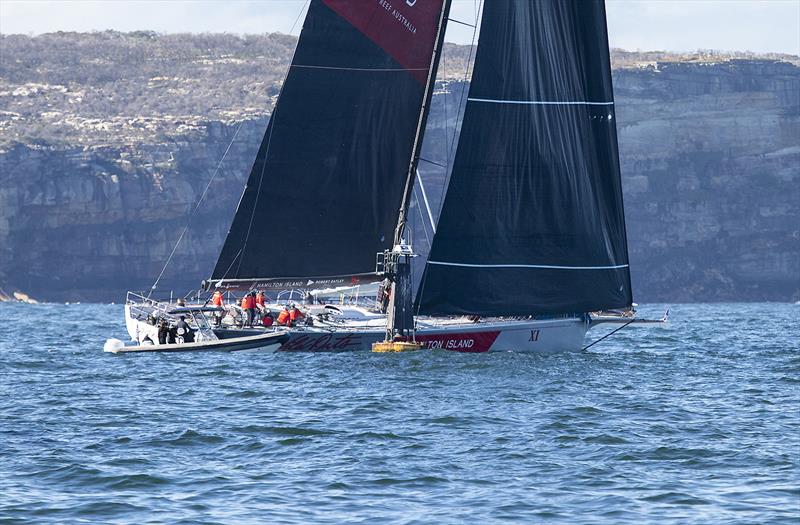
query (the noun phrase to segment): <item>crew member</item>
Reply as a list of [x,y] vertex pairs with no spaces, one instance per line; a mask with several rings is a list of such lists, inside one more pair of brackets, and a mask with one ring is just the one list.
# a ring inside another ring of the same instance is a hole
[[255,302],[256,306],[260,311],[264,311],[265,309],[265,295],[262,291],[258,291],[258,292],[255,297]]
[[[248,327],[253,327],[253,323],[255,316],[255,292],[251,292],[242,297],[241,307],[246,314],[247,318],[246,323]],[[243,320],[243,326],[245,323]]]
[[296,305],[292,305],[292,308],[290,312],[290,318],[291,326],[296,326],[297,321],[305,317],[305,315],[298,309]]
[[274,322],[274,319],[272,313],[268,309],[262,318],[262,325],[267,328],[272,326]]
[[215,291],[212,297],[212,305],[218,307],[223,307],[224,305],[224,299],[222,293],[218,290],[216,291]]
[[180,316],[178,323],[176,325],[176,332],[178,336],[183,338],[183,342],[188,343],[194,342],[194,332],[185,320],[185,316]]
[[158,324],[158,341],[161,346],[167,344],[169,333],[169,328],[166,320],[162,318]]
[[241,327],[244,328],[247,323],[248,304],[249,294],[245,294],[241,300],[240,306],[243,314],[242,316]]
[[213,306],[220,310],[213,312],[213,317],[215,326],[220,326],[224,313],[224,301],[222,293],[218,290],[214,292],[211,301]]
[[289,325],[291,320],[291,315],[287,304],[278,316],[277,321],[279,325],[285,326]]

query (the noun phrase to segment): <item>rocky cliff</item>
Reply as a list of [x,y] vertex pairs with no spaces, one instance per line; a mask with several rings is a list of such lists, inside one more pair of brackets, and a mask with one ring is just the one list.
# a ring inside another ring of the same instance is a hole
[[[161,281],[160,289],[196,287],[214,264],[291,53],[293,39],[280,34],[259,36],[120,34],[108,33],[0,37],[0,290],[23,290],[42,300],[121,300],[125,289],[144,290],[157,278],[192,212],[192,222]],[[638,301],[800,300],[800,68],[791,60],[718,57],[675,57],[617,52],[614,75],[627,219],[635,295]],[[463,73],[470,50],[455,46],[436,93],[423,156],[437,163],[443,161],[457,120]],[[423,167],[435,209],[444,175],[431,163]],[[201,207],[193,209],[213,177]]]
[[[195,122],[192,131],[169,143],[62,147],[17,144],[0,154],[0,281],[5,289],[25,290],[38,298],[64,300],[119,300],[126,289],[146,290],[161,271],[204,190],[219,167],[204,202],[196,211],[164,279],[165,286],[183,290],[197,287],[201,278],[209,274],[222,243],[266,123],[266,117],[237,123]],[[238,129],[238,136],[225,156],[225,150]]]
[[675,301],[800,300],[800,68],[785,62],[734,60],[721,63],[662,63],[643,69],[615,71],[615,85],[618,113],[619,139],[634,290],[642,301],[655,299]]

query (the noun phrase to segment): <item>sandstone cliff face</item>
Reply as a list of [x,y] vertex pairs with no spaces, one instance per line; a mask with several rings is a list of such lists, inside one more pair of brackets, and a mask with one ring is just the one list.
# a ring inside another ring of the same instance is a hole
[[641,300],[699,301],[770,300],[797,300],[800,296],[800,69],[785,62],[733,61],[722,64],[659,64],[657,68],[615,71],[619,139],[634,290]]
[[[266,118],[228,125],[217,122],[206,123],[182,140],[166,144],[138,144],[122,147],[85,147],[58,149],[18,145],[0,155],[2,182],[0,189],[0,281],[8,288],[28,290],[38,297],[54,300],[119,300],[125,289],[147,290],[161,270],[218,165],[219,170],[162,280],[170,287],[183,290],[198,286],[201,278],[209,274],[224,238],[266,123]],[[239,135],[223,160],[226,148],[240,124]]]
[[[25,81],[6,78],[1,82],[0,141],[0,288],[25,291],[41,300],[121,300],[126,289],[146,290],[160,272],[195,205],[218,166],[219,170],[158,288],[191,289],[210,273],[230,222],[266,123],[266,110],[235,113],[222,108],[197,116],[160,115],[151,107],[146,117],[119,114],[105,117],[94,115],[37,115],[34,104],[25,104],[25,97],[42,97],[45,90],[12,93]],[[800,68],[782,61],[726,61],[711,64],[663,63],[615,71],[618,125],[634,288],[636,301],[800,300]],[[457,118],[457,105],[463,84],[457,82],[438,86],[423,157],[443,164]],[[66,139],[35,139],[36,133],[22,125],[33,118],[63,122],[75,118]],[[444,174],[435,164],[421,164],[434,213],[438,207]],[[263,98],[266,108],[276,92],[271,86]],[[65,81],[66,90],[64,97],[77,87]],[[416,242],[423,244],[424,232],[417,231]]]

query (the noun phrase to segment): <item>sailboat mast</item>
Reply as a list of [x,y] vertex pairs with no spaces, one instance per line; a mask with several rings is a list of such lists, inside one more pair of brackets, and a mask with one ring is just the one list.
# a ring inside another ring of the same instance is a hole
[[402,199],[394,239],[393,249],[384,253],[384,270],[392,281],[391,298],[387,310],[386,342],[391,342],[397,336],[414,338],[414,324],[411,273],[411,259],[414,255],[409,248],[402,243],[406,223],[409,204],[422,144],[422,138],[430,108],[436,74],[442,50],[447,20],[452,0],[445,0],[440,15],[431,63],[428,73],[422,105],[418,121]]
[[451,6],[452,0],[445,0],[440,17],[437,34],[433,51],[433,59],[428,73],[423,102],[418,122],[413,145],[412,155],[410,159],[403,196],[399,213],[397,226],[395,231],[394,242],[395,247],[401,243],[407,221],[407,212],[422,146],[422,140],[428,117],[439,63],[443,48],[447,22]]

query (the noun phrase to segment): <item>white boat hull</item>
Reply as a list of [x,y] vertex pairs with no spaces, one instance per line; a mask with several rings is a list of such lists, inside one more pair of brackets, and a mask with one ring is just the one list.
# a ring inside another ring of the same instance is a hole
[[[581,350],[588,326],[582,318],[567,319],[445,324],[439,326],[431,325],[418,328],[415,339],[423,343],[427,349],[480,353],[491,351],[539,352],[544,353]],[[280,347],[279,351],[370,351],[373,343],[384,340],[384,329],[357,329],[343,328],[335,331],[315,328],[297,327],[290,332],[290,339]]]
[[226,339],[187,343],[155,344],[141,344],[133,346],[126,346],[117,340],[108,340],[103,350],[112,353],[172,352],[207,352],[212,351],[235,352],[274,352],[278,350],[283,342],[287,339],[286,335],[280,332],[272,332]]
[[[473,322],[463,318],[445,319],[419,318],[416,339],[430,349],[477,353],[492,351],[509,351],[545,353],[581,350],[589,324],[584,317],[570,317],[558,319],[538,320],[484,320]],[[373,343],[381,341],[385,338],[385,317],[295,327],[288,330],[289,339],[278,347],[276,351],[309,352],[370,351]],[[132,340],[140,342],[146,338],[156,340],[154,327],[132,317],[126,306],[126,324]],[[235,336],[239,329],[227,328],[227,337]],[[260,333],[260,329],[245,329],[245,333]]]

